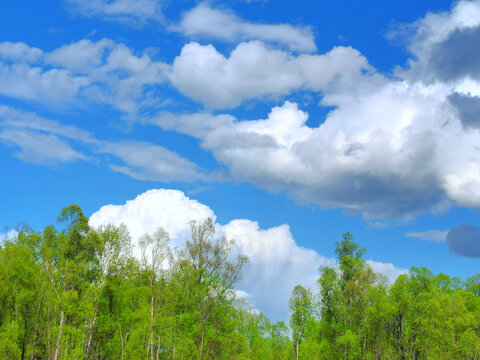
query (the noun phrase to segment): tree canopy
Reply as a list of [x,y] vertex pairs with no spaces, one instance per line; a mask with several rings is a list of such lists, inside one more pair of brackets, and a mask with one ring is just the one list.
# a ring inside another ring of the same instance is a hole
[[347,232],[336,245],[337,266],[319,268],[318,288],[310,289],[299,284],[292,290],[289,307],[291,313],[290,330],[284,322],[274,323],[257,311],[244,299],[236,298],[235,286],[249,260],[235,250],[235,240],[216,237],[214,223],[210,218],[201,223],[191,222],[191,237],[181,249],[171,249],[168,232],[160,228],[152,234],[147,234],[139,240],[141,254],[138,258],[132,255],[133,245],[126,227],[109,225],[94,229],[89,227],[87,218],[76,204],[61,210],[56,226],[49,225],[40,233],[26,227],[13,239],[4,239],[0,244],[0,359],[17,359],[93,359],[266,359],[477,359],[480,352],[480,275],[474,275],[465,281],[442,274],[435,275],[426,268],[412,268],[408,274],[400,276],[394,284],[388,284],[383,275],[375,273],[363,258],[365,249],[353,241],[353,236]]

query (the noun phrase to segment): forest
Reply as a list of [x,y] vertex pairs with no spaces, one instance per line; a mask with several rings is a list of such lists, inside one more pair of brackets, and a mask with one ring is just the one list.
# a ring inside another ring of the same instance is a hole
[[337,266],[319,268],[317,289],[309,289],[299,285],[292,289],[289,305],[291,317],[289,323],[273,322],[257,311],[244,299],[236,297],[235,286],[249,260],[236,251],[234,240],[217,237],[212,219],[201,223],[190,222],[191,236],[183,248],[171,248],[168,233],[161,229],[140,239],[140,255],[134,256],[132,241],[125,226],[105,226],[95,229],[89,227],[87,218],[78,206],[72,205],[62,210],[55,226],[49,225],[40,233],[26,226],[13,238],[3,238],[0,244],[0,359],[122,359],[199,359],[477,359],[480,355],[480,274],[464,280],[441,274],[435,275],[426,268],[413,268],[390,285],[382,274],[374,273],[364,259],[365,249],[355,243],[351,234],[346,233],[335,243]]

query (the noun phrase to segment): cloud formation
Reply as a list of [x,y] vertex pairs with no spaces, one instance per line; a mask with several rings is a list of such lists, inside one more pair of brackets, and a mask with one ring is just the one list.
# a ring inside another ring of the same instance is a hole
[[0,84],[0,94],[10,97],[34,101],[59,107],[85,107],[85,104],[106,104],[123,113],[125,118],[133,118],[145,105],[154,106],[162,101],[152,97],[151,88],[165,82],[168,66],[161,62],[154,61],[145,53],[137,55],[124,45],[105,39],[94,41],[84,39],[58,48],[46,53],[39,49],[30,47],[23,43],[0,42],[0,75],[3,80]]
[[449,251],[453,254],[457,256],[465,257],[470,258],[480,258],[480,228],[470,225],[460,225],[450,229],[448,232],[446,241]]
[[448,230],[446,231],[434,230],[430,230],[428,231],[407,233],[406,236],[412,238],[414,238],[425,241],[429,241],[437,243],[445,243],[447,238]]
[[[105,141],[97,139],[89,132],[73,125],[66,125],[59,122],[41,117],[34,113],[23,112],[7,106],[0,106],[0,142],[18,149],[15,156],[24,161],[37,164],[52,165],[80,160],[88,160],[104,155],[110,155],[105,160],[111,169],[137,179],[165,182],[176,181],[188,182],[208,179],[206,172],[190,161],[161,146],[146,142]],[[73,149],[81,145],[88,150],[90,154],[83,153]],[[113,155],[120,162],[114,162],[110,159]]]
[[179,56],[174,59],[170,74],[170,80],[175,87],[185,95],[203,104],[209,108],[230,108],[235,107],[247,100],[283,96],[297,90],[306,90],[321,92],[333,89],[347,89],[358,83],[367,71],[371,70],[367,60],[356,50],[349,47],[337,47],[325,54],[319,55],[304,54],[296,56],[284,51],[269,48],[264,43],[256,41],[239,44],[227,57],[220,53],[211,45],[205,46],[192,42],[184,46]]
[[158,0],[64,0],[71,11],[80,15],[90,17],[94,16],[109,20],[125,22],[138,26],[143,25],[150,20],[162,22],[164,19],[161,10],[162,1]]
[[[216,224],[217,234],[225,236],[236,241],[239,251],[248,256],[250,261],[244,272],[244,277],[237,287],[255,306],[274,320],[288,320],[288,300],[293,287],[298,284],[310,287],[315,290],[318,277],[318,268],[323,265],[335,266],[335,261],[324,257],[313,250],[303,248],[297,244],[287,224],[262,230],[256,221],[244,219],[235,219],[224,225]],[[124,223],[129,230],[135,243],[142,234],[153,232],[160,226],[169,232],[173,246],[182,246],[191,234],[187,223],[191,220],[202,221],[208,217],[216,219],[214,212],[207,206],[189,198],[181,191],[165,189],[148,190],[122,205],[106,205],[90,216],[90,225],[94,227],[109,223],[117,225]],[[395,268],[392,264],[369,261],[373,269],[385,273],[391,281],[407,270]]]
[[293,51],[306,52],[312,52],[316,51],[316,47],[313,34],[309,27],[297,27],[287,24],[267,24],[253,23],[243,20],[232,12],[226,10],[214,9],[206,3],[200,3],[199,5],[185,13],[179,24],[173,28],[181,32],[186,36],[196,38],[201,38],[226,41],[236,43],[241,41],[260,40],[269,43],[278,44],[286,47]]

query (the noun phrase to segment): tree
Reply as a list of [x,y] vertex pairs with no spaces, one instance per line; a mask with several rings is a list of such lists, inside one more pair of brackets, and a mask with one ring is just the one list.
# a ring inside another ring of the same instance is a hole
[[[191,232],[191,240],[187,241],[185,248],[179,255],[179,263],[180,271],[185,275],[191,296],[195,301],[200,320],[200,338],[198,344],[198,360],[202,359],[204,355],[204,348],[207,326],[216,307],[226,303],[230,303],[234,296],[233,291],[233,286],[240,278],[242,269],[248,260],[246,256],[240,254],[234,257],[235,241],[226,239],[225,237],[215,238],[215,227],[211,218],[198,225],[195,221],[190,222]],[[221,324],[216,324],[211,335],[215,338],[216,329]]]
[[295,345],[296,360],[299,360],[299,347],[300,343],[303,339],[309,323],[313,318],[313,308],[312,297],[309,290],[298,284],[293,290],[289,303],[289,308],[292,313],[290,320],[290,326],[293,332],[293,338]]

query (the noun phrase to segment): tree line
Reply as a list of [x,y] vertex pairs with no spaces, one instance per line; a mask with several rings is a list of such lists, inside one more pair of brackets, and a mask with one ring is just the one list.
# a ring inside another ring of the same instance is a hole
[[385,277],[375,273],[363,259],[364,249],[354,242],[349,232],[336,245],[337,266],[319,268],[318,289],[309,289],[299,285],[293,289],[289,303],[291,318],[288,326],[282,321],[272,322],[245,301],[236,297],[235,286],[248,262],[245,256],[237,254],[234,241],[215,236],[215,226],[210,218],[201,223],[190,222],[191,237],[182,248],[171,248],[168,233],[160,228],[153,234],[143,236],[139,241],[140,253],[134,256],[132,243],[126,227],[107,225],[93,230],[88,224],[88,219],[77,205],[72,205],[61,210],[57,226],[49,225],[40,233],[26,227],[12,239],[3,239],[0,245],[0,359],[83,359],[149,359],[269,359],[476,359],[480,352],[480,274],[463,281],[443,274],[435,275],[426,268],[412,268],[408,275],[401,275],[393,285],[389,285]]

